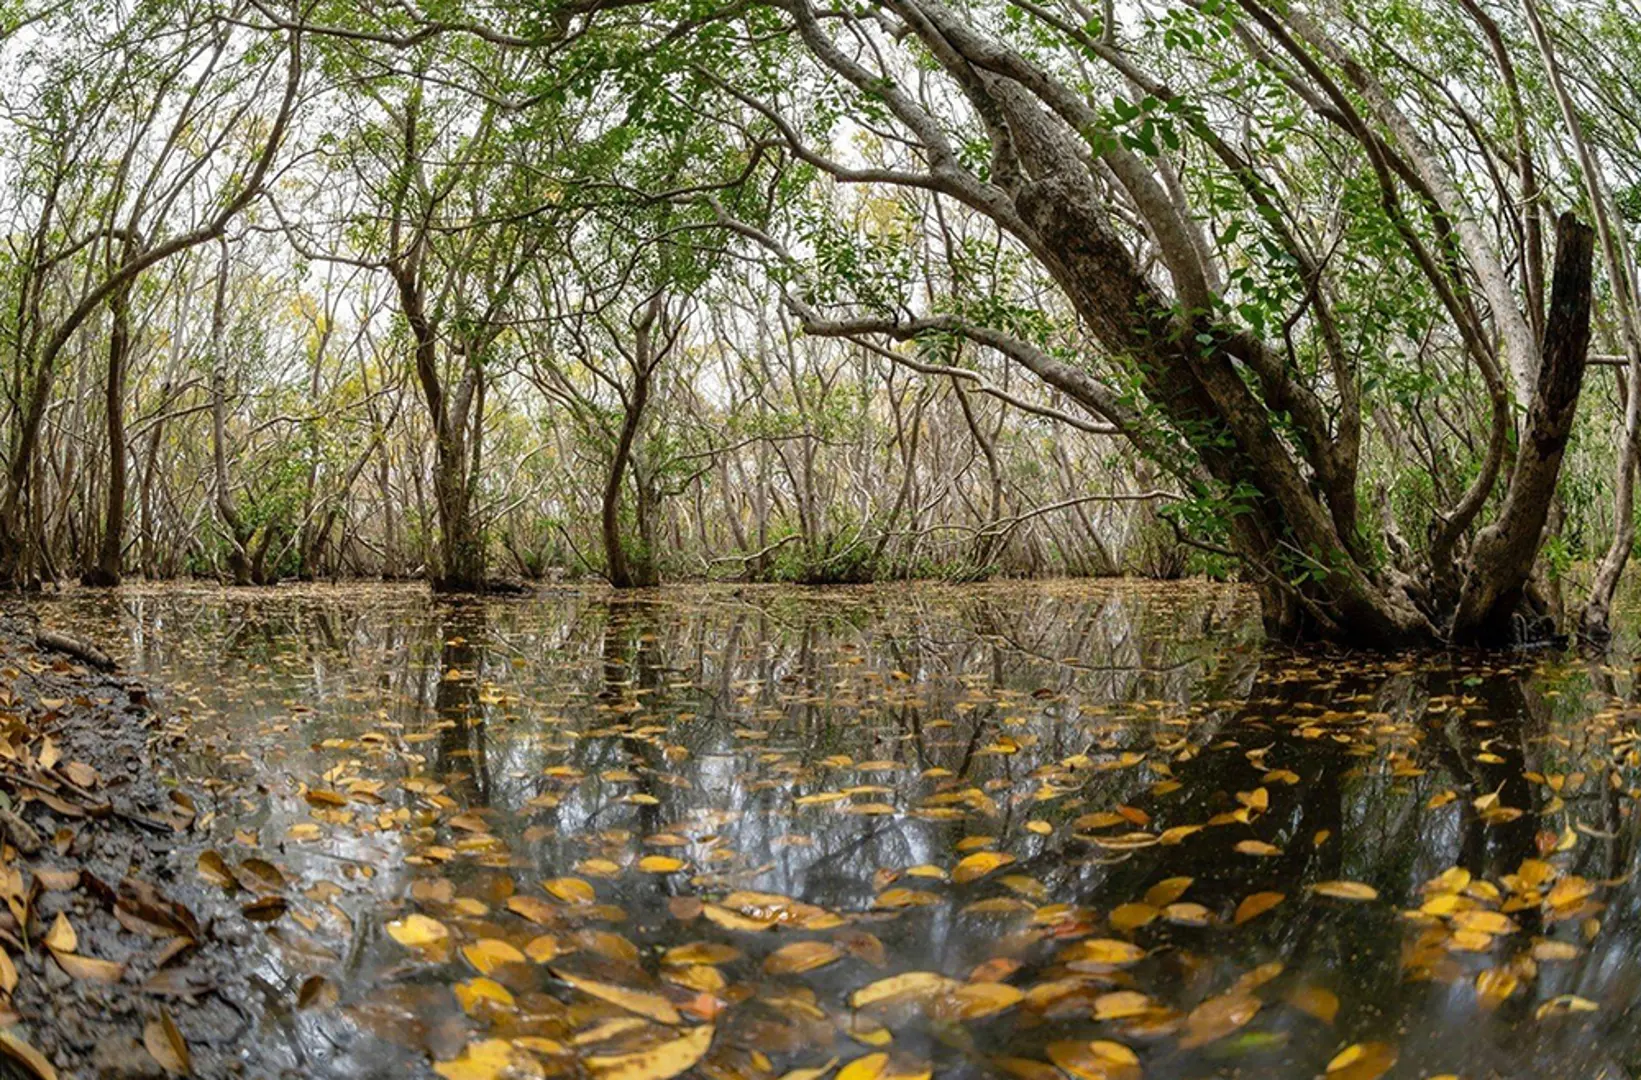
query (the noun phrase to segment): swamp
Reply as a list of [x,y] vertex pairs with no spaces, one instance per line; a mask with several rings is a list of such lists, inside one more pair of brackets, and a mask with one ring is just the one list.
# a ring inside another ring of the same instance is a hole
[[[689,588],[640,595],[565,586],[531,599],[438,601],[416,586],[297,587],[272,591],[168,586],[72,595],[40,605],[49,624],[106,644],[130,671],[162,684],[164,782],[188,797],[187,824],[168,840],[176,878],[197,879],[201,908],[261,929],[238,945],[258,1022],[244,1037],[262,1072],[321,1077],[413,1075],[426,1064],[447,1078],[567,1075],[582,1060],[600,1075],[635,1076],[683,1065],[712,1077],[875,1075],[1263,1076],[1467,1076],[1624,1076],[1641,1055],[1630,1017],[1638,999],[1635,793],[1641,782],[1641,685],[1630,668],[1546,652],[1436,660],[1325,657],[1263,647],[1253,596],[1231,585],[1061,582],[1025,585]],[[652,1050],[607,1052],[647,1032]]]
[[1641,593],[1634,566],[1641,512],[1641,0],[97,0],[0,0],[0,1080],[1637,1080],[1641,1075]]

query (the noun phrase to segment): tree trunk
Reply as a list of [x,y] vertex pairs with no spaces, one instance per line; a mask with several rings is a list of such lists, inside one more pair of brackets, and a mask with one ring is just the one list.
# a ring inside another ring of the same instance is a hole
[[227,364],[226,344],[229,261],[226,241],[219,239],[219,260],[213,307],[211,330],[211,385],[214,505],[229,546],[227,558],[231,577],[236,586],[252,585],[252,564],[246,548],[252,536],[238,515],[229,481],[227,462],[226,397]]
[[1592,275],[1595,232],[1568,212],[1558,222],[1554,272],[1539,373],[1525,431],[1503,507],[1497,519],[1478,534],[1450,633],[1452,643],[1495,646],[1509,644],[1519,636],[1515,622],[1557,485],[1560,467],[1579,399],[1591,333]]
[[95,564],[83,576],[83,584],[95,587],[115,587],[121,583],[123,565],[125,510],[127,482],[127,457],[123,407],[127,371],[131,348],[130,303],[131,282],[127,282],[110,296],[109,305],[111,317],[105,407],[109,460],[109,476],[104,529]]
[[634,567],[627,555],[620,517],[621,499],[634,444],[648,399],[649,389],[649,375],[640,365],[613,454],[601,498],[601,537],[605,552],[608,580],[613,587],[623,589],[652,585],[657,582],[643,580],[642,567]]

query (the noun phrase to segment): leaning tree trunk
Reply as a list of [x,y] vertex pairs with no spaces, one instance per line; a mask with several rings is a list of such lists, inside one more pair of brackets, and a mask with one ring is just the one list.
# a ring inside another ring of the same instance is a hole
[[1450,633],[1453,644],[1506,645],[1518,636],[1515,622],[1558,482],[1561,463],[1579,400],[1591,333],[1592,274],[1595,233],[1568,212],[1558,221],[1555,266],[1539,374],[1525,431],[1503,507],[1497,519],[1478,533]]
[[614,588],[622,589],[653,585],[655,581],[646,581],[628,557],[620,517],[622,495],[634,445],[648,399],[649,387],[648,373],[640,368],[617,440],[601,497],[601,537],[605,552],[608,581]]
[[130,304],[131,283],[127,282],[112,294],[109,301],[111,317],[105,403],[106,426],[109,457],[109,477],[104,528],[95,564],[87,569],[82,579],[85,585],[97,587],[114,587],[120,585],[123,565],[125,512],[127,485],[127,460],[123,405],[131,345]]

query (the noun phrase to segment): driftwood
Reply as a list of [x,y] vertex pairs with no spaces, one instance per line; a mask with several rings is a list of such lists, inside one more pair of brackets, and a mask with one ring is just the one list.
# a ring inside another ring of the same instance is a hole
[[117,666],[116,662],[107,654],[92,644],[59,632],[42,628],[35,631],[35,643],[40,647],[72,656],[102,671],[114,671]]

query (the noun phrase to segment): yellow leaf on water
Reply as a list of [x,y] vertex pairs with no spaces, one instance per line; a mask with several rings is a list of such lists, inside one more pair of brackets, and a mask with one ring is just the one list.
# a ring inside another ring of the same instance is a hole
[[515,1057],[513,1048],[508,1041],[500,1039],[487,1039],[468,1044],[459,1058],[449,1061],[434,1063],[434,1071],[446,1080],[495,1080],[511,1069]]
[[0,991],[8,995],[15,990],[19,980],[18,973],[12,960],[4,950],[0,948]]
[[596,900],[596,892],[591,884],[582,879],[573,877],[560,877],[543,881],[543,886],[549,894],[566,903],[573,904],[593,904]]
[[1106,993],[1095,999],[1093,1013],[1095,1020],[1122,1020],[1144,1015],[1157,1007],[1154,1001],[1145,994],[1135,991],[1125,990]]
[[713,965],[729,963],[740,958],[742,954],[738,949],[723,943],[711,942],[695,942],[668,949],[661,959],[662,965],[685,966],[706,964]]
[[961,860],[953,869],[951,876],[953,883],[964,884],[978,880],[999,868],[1015,861],[1014,856],[1004,852],[982,851],[970,855]]
[[1375,1080],[1387,1072],[1395,1065],[1398,1055],[1394,1046],[1383,1042],[1354,1043],[1338,1054],[1327,1064],[1326,1073],[1328,1080]]
[[877,1052],[864,1055],[849,1062],[837,1074],[836,1080],[877,1080],[884,1072],[890,1056],[885,1052]]
[[1535,942],[1532,947],[1531,954],[1535,960],[1543,962],[1575,960],[1579,953],[1579,948],[1572,943],[1547,939],[1542,939]]
[[883,891],[874,900],[874,907],[892,909],[933,904],[939,901],[938,895],[926,891],[909,889],[904,887],[895,887]]
[[764,970],[769,974],[775,975],[800,973],[814,970],[832,963],[841,958],[842,952],[837,946],[825,941],[799,941],[782,947],[769,955],[764,962]]
[[506,964],[526,962],[525,954],[514,946],[502,940],[493,938],[486,938],[462,947],[462,954],[474,968],[484,975],[488,975]]
[[1233,916],[1233,923],[1240,926],[1279,905],[1285,898],[1284,894],[1276,892],[1256,892],[1245,897],[1239,904]]
[[1475,985],[1479,999],[1484,1008],[1495,1008],[1515,993],[1520,985],[1520,979],[1515,973],[1503,968],[1491,968],[1478,974]]
[[1598,1011],[1598,1005],[1594,1002],[1576,995],[1564,994],[1544,1002],[1535,1012],[1536,1019],[1542,1020],[1549,1016],[1567,1013]]
[[515,1000],[511,992],[495,981],[484,977],[480,977],[457,983],[452,988],[463,1011],[471,1015],[483,1004],[512,1010],[515,1006]]
[[546,964],[566,951],[557,937],[550,934],[542,934],[529,941],[524,950],[524,955],[530,960],[539,964]]
[[1224,1037],[1249,1023],[1262,1007],[1260,1000],[1248,993],[1232,992],[1203,1001],[1186,1017],[1186,1030],[1179,1043],[1181,1049],[1192,1049]]
[[668,1080],[692,1068],[704,1057],[710,1047],[715,1031],[714,1025],[703,1025],[691,1029],[677,1038],[638,1052],[616,1055],[595,1055],[587,1057],[584,1063],[599,1080]]
[[450,933],[447,927],[438,921],[419,914],[412,914],[386,924],[386,929],[391,939],[408,948],[424,950],[441,945],[448,941]]
[[1140,1076],[1140,1061],[1132,1050],[1120,1043],[1107,1040],[1082,1041],[1078,1039],[1050,1042],[1046,1048],[1047,1057],[1063,1071],[1080,1080],[1129,1080]]
[[1340,1005],[1339,998],[1332,992],[1322,987],[1311,985],[1301,985],[1293,989],[1288,995],[1286,999],[1290,1005],[1326,1024],[1332,1024],[1338,1012]]
[[1165,879],[1150,887],[1147,891],[1144,898],[1146,904],[1161,909],[1181,898],[1195,880],[1190,876],[1177,876]]
[[851,1006],[858,1009],[876,1005],[916,999],[927,999],[950,988],[955,981],[946,976],[926,971],[915,971],[900,974],[876,981],[854,992],[850,999]]
[[551,968],[553,974],[576,989],[631,1012],[665,1024],[674,1025],[681,1023],[682,1018],[672,1004],[663,996],[651,992],[636,990],[580,977],[556,968]]
[[1237,853],[1258,857],[1276,857],[1282,854],[1281,848],[1267,842],[1254,839],[1249,839],[1238,842],[1235,846]]
[[1204,926],[1213,921],[1213,914],[1203,905],[1187,902],[1177,902],[1167,906],[1163,914],[1168,921],[1177,925],[1196,926]]
[[1333,898],[1352,901],[1371,901],[1378,897],[1377,890],[1363,883],[1351,881],[1329,881],[1316,884],[1311,889],[1316,893]]
[[1061,953],[1062,962],[1096,968],[1115,969],[1129,966],[1139,962],[1146,956],[1146,951],[1133,943],[1116,939],[1088,939],[1074,944]]
[[1006,983],[998,982],[978,982],[961,984],[954,988],[948,996],[953,1011],[959,1019],[972,1020],[991,1016],[1006,1010],[1019,1003],[1025,996],[1023,991]]
[[648,873],[663,874],[676,872],[683,869],[686,865],[683,861],[673,857],[658,855],[648,855],[638,861],[638,870]]
[[1452,924],[1457,929],[1496,935],[1503,935],[1515,932],[1517,928],[1516,924],[1507,916],[1499,912],[1488,910],[1457,911],[1452,917]]
[[1112,910],[1109,919],[1112,928],[1120,932],[1127,932],[1144,926],[1155,920],[1161,913],[1158,908],[1147,903],[1125,903]]

